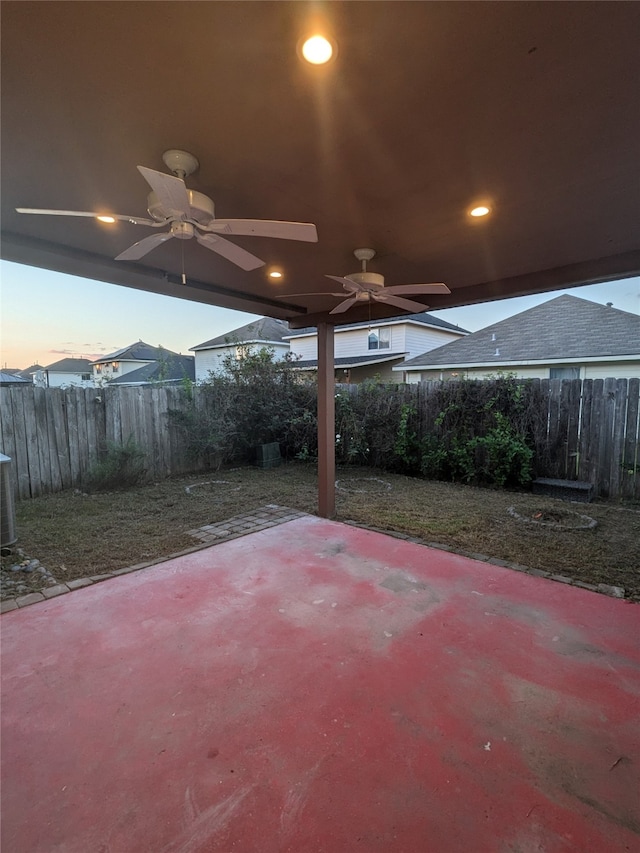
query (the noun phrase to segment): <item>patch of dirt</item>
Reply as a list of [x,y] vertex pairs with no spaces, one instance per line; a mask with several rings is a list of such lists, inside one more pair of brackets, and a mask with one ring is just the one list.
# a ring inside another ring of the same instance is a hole
[[[586,530],[522,523],[508,514],[509,507],[515,504],[522,515],[544,514],[553,519],[579,506],[529,493],[483,489],[412,478],[369,469],[343,468],[336,473],[341,482],[363,480],[376,489],[336,491],[337,518],[408,534],[465,551],[483,554],[594,584],[603,583],[624,587],[629,598],[640,602],[640,505],[595,502],[588,505],[588,514],[598,522],[595,528]],[[317,507],[317,477],[315,467],[304,463],[289,463],[273,469],[250,467],[178,478],[109,494],[85,494],[65,492],[16,503],[18,544],[26,554],[38,559],[59,582],[110,571],[169,555],[197,544],[187,531],[272,503],[315,514]]]
[[508,511],[510,515],[518,520],[526,523],[543,525],[544,526],[578,530],[586,530],[591,529],[597,526],[597,521],[589,516],[572,511],[560,508],[548,509],[534,509],[532,513],[529,507],[523,514],[518,512],[515,507],[509,507]]

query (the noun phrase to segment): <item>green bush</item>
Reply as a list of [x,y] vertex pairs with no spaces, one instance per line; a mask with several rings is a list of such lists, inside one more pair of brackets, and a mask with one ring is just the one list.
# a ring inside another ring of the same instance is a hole
[[508,376],[488,381],[464,381],[446,384],[434,394],[432,402],[441,409],[434,418],[430,432],[423,438],[420,469],[423,476],[480,485],[505,486],[522,486],[531,481],[534,455],[529,445],[540,413],[527,395],[527,385]]
[[295,457],[306,453],[309,458],[317,452],[316,383],[303,380],[295,369],[295,358],[288,356],[282,360],[275,360],[273,349],[268,347],[254,348],[239,348],[239,357],[227,356],[223,363],[223,371],[210,374],[209,379],[195,389],[184,389],[183,408],[169,410],[170,420],[182,433],[189,456],[214,468],[222,464],[251,462],[257,445],[278,442],[286,457]]
[[88,474],[88,487],[90,491],[106,491],[123,490],[137,485],[145,478],[147,471],[145,464],[146,455],[131,435],[125,444],[109,442],[102,459],[93,465]]

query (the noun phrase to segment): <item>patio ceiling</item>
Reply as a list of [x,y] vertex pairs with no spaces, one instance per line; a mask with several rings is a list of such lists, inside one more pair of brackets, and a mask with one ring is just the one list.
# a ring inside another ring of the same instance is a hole
[[[422,297],[433,309],[640,274],[640,196],[637,164],[640,3],[277,3],[5,2],[2,9],[2,255],[7,259],[182,298],[283,318],[296,327],[368,319],[366,307],[329,318],[335,298],[273,298],[277,295],[335,289],[323,274],[343,275],[358,269],[352,249],[371,245],[378,253],[370,268],[385,275],[388,284],[445,281],[453,291],[449,296]],[[161,155],[168,148],[183,148],[197,155],[201,167],[186,184],[213,197],[219,217],[303,220],[318,225],[318,244],[243,237],[234,241],[265,260],[266,266],[247,273],[192,241],[170,240],[136,263],[114,261],[114,256],[151,231],[128,223],[105,227],[90,219],[18,215],[15,206],[109,211],[144,216],[148,188],[135,166],[164,170]],[[338,58],[323,68],[303,64],[295,51],[300,38],[318,28],[335,38]],[[471,205],[487,199],[493,212],[477,222],[466,214]],[[265,274],[274,265],[285,274],[278,285]],[[395,310],[374,305],[372,317],[388,316]],[[181,285],[183,248],[187,285]]]

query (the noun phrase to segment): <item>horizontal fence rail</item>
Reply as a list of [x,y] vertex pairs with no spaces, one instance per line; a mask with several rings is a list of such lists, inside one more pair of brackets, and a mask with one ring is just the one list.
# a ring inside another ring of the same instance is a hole
[[[169,409],[182,410],[187,404],[182,388],[165,386],[46,389],[29,386],[0,388],[0,450],[12,459],[10,470],[17,498],[24,499],[71,488],[83,488],[90,470],[109,443],[123,444],[132,438],[145,453],[149,479],[159,479],[200,469],[197,463],[188,457],[182,435],[169,421]],[[639,445],[640,379],[531,380],[527,382],[534,387],[542,412],[542,428],[534,438],[538,476],[591,482],[597,497],[640,499],[640,460]],[[443,384],[435,381],[403,386],[389,386],[387,393],[400,395],[403,401],[415,406],[420,414],[421,431],[427,432],[434,417],[428,401]],[[347,386],[350,394],[357,395],[359,386]],[[199,387],[192,389],[198,402]]]

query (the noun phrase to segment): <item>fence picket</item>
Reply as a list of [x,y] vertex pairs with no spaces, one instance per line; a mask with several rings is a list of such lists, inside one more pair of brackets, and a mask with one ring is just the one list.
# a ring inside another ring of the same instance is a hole
[[2,453],[11,458],[10,469],[10,477],[12,488],[12,494],[16,496],[19,494],[18,479],[18,469],[16,455],[16,445],[14,431],[14,423],[12,399],[9,388],[3,387],[0,391],[0,448]]
[[68,431],[63,404],[63,393],[61,389],[50,389],[46,396],[49,433],[49,442],[51,450],[55,449],[55,466],[52,461],[52,473],[55,467],[56,474],[52,476],[52,491],[69,488],[73,485],[71,474]]
[[639,419],[640,409],[640,379],[634,378],[629,380],[627,390],[627,403],[625,421],[625,437],[623,447],[622,469],[620,485],[620,493],[622,497],[640,499],[640,454],[639,441],[640,423]]

